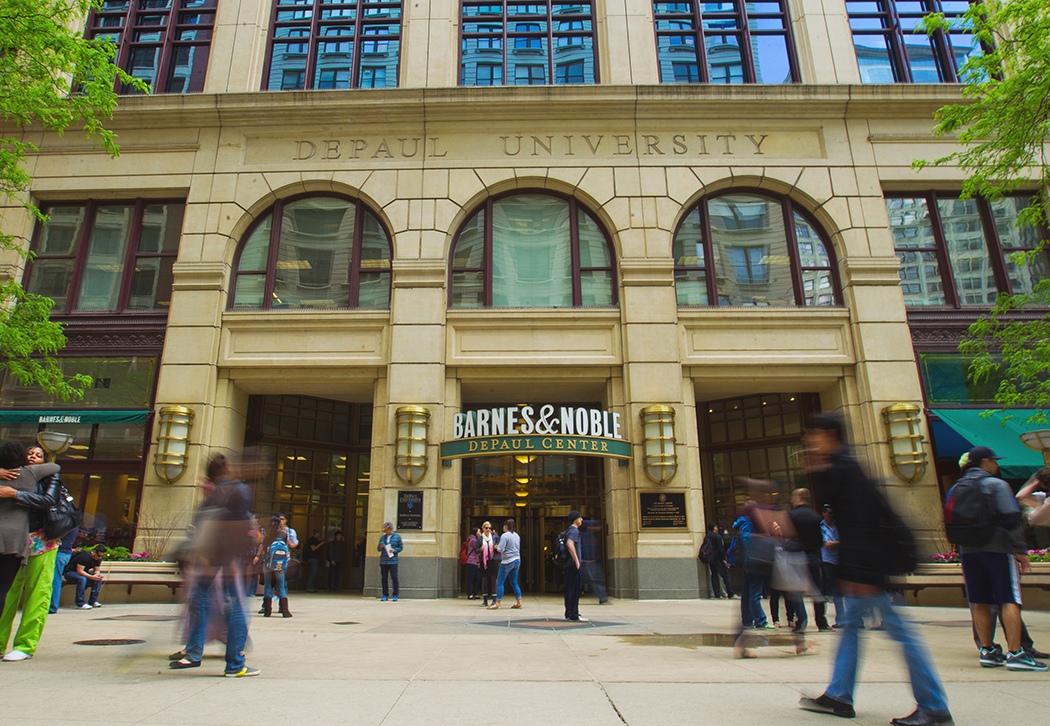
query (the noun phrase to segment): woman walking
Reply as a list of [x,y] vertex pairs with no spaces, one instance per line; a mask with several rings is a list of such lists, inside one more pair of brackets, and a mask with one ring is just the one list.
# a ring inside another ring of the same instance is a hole
[[[46,483],[42,488],[38,482],[49,479],[60,471],[59,465],[39,463],[43,460],[43,450],[35,449],[32,465],[25,447],[17,443],[9,443],[0,448],[0,468],[8,470],[4,476],[16,475],[10,480],[10,486],[0,486],[0,597],[5,604],[3,617],[0,621],[0,635],[6,648],[16,611],[23,589],[27,590],[26,604],[14,647],[3,659],[8,662],[28,659],[34,654],[48,614],[58,541],[52,542],[43,537],[46,510],[56,502],[57,484]],[[29,507],[34,507],[32,519]]]
[[513,518],[505,520],[503,527],[503,533],[500,537],[497,546],[501,559],[497,578],[496,597],[494,604],[487,609],[500,609],[503,595],[505,582],[509,579],[515,592],[516,602],[511,609],[518,609],[522,608],[520,587],[518,581],[518,574],[520,566],[520,537],[515,531],[515,522]]
[[481,580],[481,586],[483,602],[483,608],[488,606],[490,596],[495,602],[495,582],[498,572],[499,561],[496,546],[499,539],[494,535],[490,521],[485,521],[482,526],[482,535],[476,539],[476,549]]
[[479,562],[479,554],[477,548],[477,540],[481,533],[481,529],[476,527],[471,530],[470,535],[467,540],[466,578],[468,594],[468,601],[480,598],[479,590],[481,581],[481,576],[478,564]]

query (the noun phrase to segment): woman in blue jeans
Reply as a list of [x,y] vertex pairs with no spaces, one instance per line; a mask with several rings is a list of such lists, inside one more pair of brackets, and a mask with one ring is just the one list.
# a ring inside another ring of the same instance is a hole
[[505,582],[510,579],[516,598],[516,603],[511,608],[518,609],[522,608],[520,587],[518,581],[518,573],[520,565],[520,537],[515,531],[515,519],[506,519],[503,525],[503,534],[499,539],[497,547],[501,557],[497,578],[496,597],[495,601],[488,609],[499,610],[501,606]]

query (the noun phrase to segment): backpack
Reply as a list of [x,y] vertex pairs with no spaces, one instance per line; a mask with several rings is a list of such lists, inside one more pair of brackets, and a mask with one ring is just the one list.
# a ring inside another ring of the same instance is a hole
[[563,566],[569,562],[570,558],[566,543],[567,539],[567,529],[556,536],[551,557],[553,563],[558,566]]
[[459,553],[459,561],[461,565],[466,565],[468,558],[469,554],[468,549],[468,542],[464,541],[461,545]]
[[979,546],[988,542],[994,534],[996,523],[996,514],[993,504],[981,489],[980,479],[963,477],[948,492],[944,506],[944,521],[947,539],[952,544],[963,546]]
[[727,564],[731,566],[742,566],[744,562],[745,558],[743,543],[739,533],[735,533],[732,538],[727,554],[726,559]]
[[264,565],[268,569],[274,571],[279,571],[284,570],[290,558],[288,544],[286,540],[282,537],[278,537],[269,545]]
[[713,549],[713,545],[710,539],[705,539],[699,551],[698,557],[702,563],[708,564],[711,562],[714,554]]

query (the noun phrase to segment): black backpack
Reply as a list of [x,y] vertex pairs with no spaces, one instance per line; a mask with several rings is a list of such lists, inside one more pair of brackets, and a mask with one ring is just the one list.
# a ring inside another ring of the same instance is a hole
[[981,546],[988,542],[994,534],[996,525],[996,514],[993,504],[980,487],[980,479],[963,477],[948,492],[944,506],[944,520],[947,539],[950,543],[960,546]]
[[567,539],[566,530],[559,533],[555,538],[551,556],[552,562],[558,566],[563,566],[569,562],[570,558],[566,543]]
[[713,549],[714,549],[712,541],[706,538],[700,549],[698,556],[701,562],[707,564],[711,563],[714,554]]

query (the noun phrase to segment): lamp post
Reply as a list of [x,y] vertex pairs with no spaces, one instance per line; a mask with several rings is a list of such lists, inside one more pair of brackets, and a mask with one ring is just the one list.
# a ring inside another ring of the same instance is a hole
[[193,410],[183,406],[167,406],[158,410],[159,417],[157,450],[154,463],[155,471],[161,479],[170,484],[177,480],[185,473],[188,454],[189,436],[194,416]]
[[395,413],[397,431],[395,465],[395,472],[398,478],[410,484],[415,484],[422,480],[428,468],[427,455],[427,442],[430,413],[428,409],[418,406],[404,406],[397,409]]
[[49,462],[54,462],[57,456],[67,450],[75,438],[70,434],[52,430],[45,430],[37,433],[36,439],[47,455]]
[[1044,429],[1025,432],[1020,435],[1022,442],[1029,448],[1041,452],[1045,466],[1050,466],[1050,429]]
[[890,448],[891,465],[896,475],[904,481],[912,483],[921,478],[926,469],[926,454],[922,446],[923,438],[920,427],[920,407],[913,404],[898,403],[887,407],[882,411]]
[[675,445],[674,409],[669,406],[656,404],[645,408],[640,413],[643,425],[643,457],[645,473],[655,483],[664,484],[673,479],[677,471],[677,461]]

